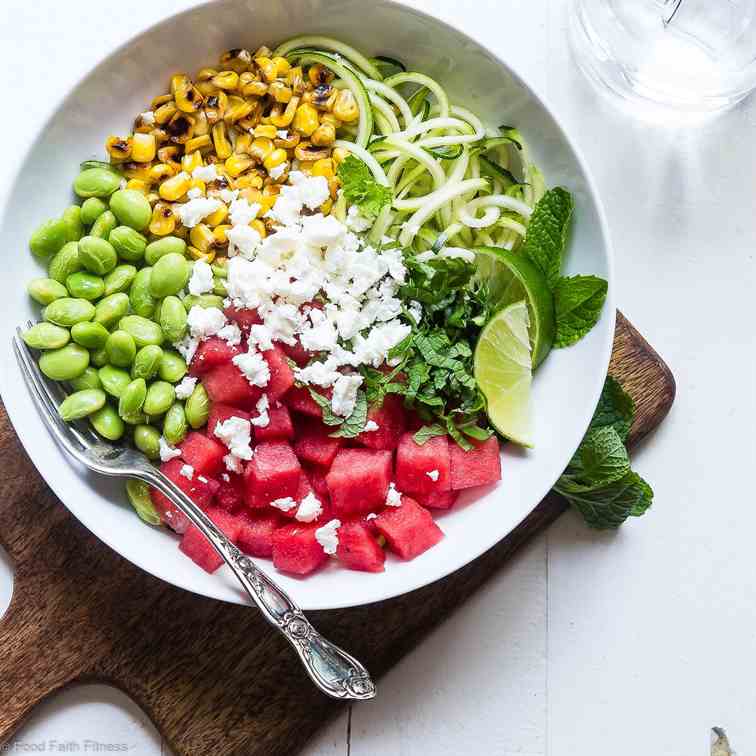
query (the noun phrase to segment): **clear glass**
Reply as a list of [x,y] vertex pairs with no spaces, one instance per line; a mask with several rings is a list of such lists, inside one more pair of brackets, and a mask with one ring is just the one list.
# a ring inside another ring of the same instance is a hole
[[570,38],[578,64],[590,79],[636,105],[655,110],[691,115],[715,113],[730,107],[746,97],[756,86],[756,0],[570,0]]

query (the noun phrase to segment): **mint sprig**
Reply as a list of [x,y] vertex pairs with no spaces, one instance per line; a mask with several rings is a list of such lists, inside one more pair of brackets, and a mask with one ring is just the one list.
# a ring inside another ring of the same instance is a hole
[[608,285],[606,281],[596,276],[581,276],[559,278],[553,290],[556,321],[555,347],[567,347],[577,342],[591,330],[597,323],[607,296]]
[[552,289],[556,286],[561,274],[562,262],[574,206],[573,198],[569,192],[560,186],[546,192],[536,206],[530,219],[526,236],[523,245],[523,252],[541,271]]
[[357,206],[363,216],[371,220],[376,218],[383,208],[392,202],[393,196],[391,189],[378,183],[368,167],[363,161],[350,154],[340,165],[338,169],[338,176],[342,183],[343,193],[349,204]]

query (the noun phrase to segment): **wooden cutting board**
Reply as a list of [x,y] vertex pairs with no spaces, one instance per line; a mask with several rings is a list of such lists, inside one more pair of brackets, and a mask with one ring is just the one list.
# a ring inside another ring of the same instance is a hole
[[[308,681],[289,647],[251,608],[224,604],[177,589],[137,569],[91,535],[55,498],[26,456],[4,412],[0,410],[0,540],[15,564],[14,592],[10,608],[0,623],[0,747],[7,742],[27,714],[45,697],[76,682],[107,682],[125,691],[144,709],[179,756],[225,755],[270,756],[295,753],[342,705],[320,695]],[[553,493],[509,536],[476,561],[443,580],[400,598],[361,608],[311,614],[315,625],[327,636],[357,655],[377,679],[501,567],[516,549],[562,514],[567,504]],[[625,318],[619,314],[610,371],[634,398],[639,408],[629,443],[636,443],[660,423],[674,402],[675,382],[667,366]]]

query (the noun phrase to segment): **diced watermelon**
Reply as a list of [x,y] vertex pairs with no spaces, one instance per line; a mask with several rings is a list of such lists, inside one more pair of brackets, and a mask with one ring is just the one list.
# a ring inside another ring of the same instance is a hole
[[392,474],[392,455],[390,451],[349,448],[342,448],[338,453],[326,477],[327,484],[334,509],[339,516],[368,512],[384,504]]
[[332,464],[336,455],[343,444],[343,439],[329,437],[335,429],[313,419],[298,421],[294,450],[300,461],[327,467]]
[[290,440],[294,438],[294,429],[291,417],[288,409],[285,405],[272,403],[268,410],[269,420],[269,424],[264,427],[255,426],[254,429],[255,440],[258,442],[263,441],[281,439]]
[[384,399],[382,405],[370,408],[368,412],[368,421],[372,421],[378,425],[378,430],[363,432],[356,437],[357,442],[369,448],[395,450],[406,427],[406,412],[403,404],[403,400],[399,395],[389,394]]
[[190,365],[189,370],[190,374],[194,376],[199,376],[208,372],[219,365],[230,363],[234,356],[240,354],[242,350],[237,346],[231,346],[225,341],[217,337],[212,337],[200,343]]
[[403,559],[409,560],[413,559],[433,546],[443,538],[443,533],[434,521],[432,515],[415,501],[407,496],[402,496],[402,504],[398,507],[388,507],[373,521],[378,530],[386,539],[389,548]]
[[222,475],[219,481],[219,488],[215,496],[215,505],[218,507],[227,511],[234,512],[244,505],[244,481],[243,476],[230,473],[225,474],[228,479],[227,481]]
[[254,456],[245,469],[245,499],[248,506],[254,508],[267,506],[270,502],[280,498],[295,497],[300,483],[301,466],[290,445],[284,441],[261,442],[256,448]]
[[229,363],[214,368],[202,377],[203,384],[211,401],[247,408],[253,407],[263,394],[261,389],[251,385],[247,379],[233,363]]
[[279,570],[298,575],[306,575],[314,571],[324,564],[329,559],[322,547],[317,541],[315,535],[318,525],[291,524],[282,527],[274,532],[272,554],[274,566]]
[[429,493],[413,493],[412,495],[419,504],[424,507],[434,509],[440,509],[445,510],[451,508],[458,498],[460,492],[452,490],[447,491],[437,491]]
[[307,466],[306,469],[313,489],[318,496],[321,497],[325,496],[330,498],[330,494],[326,480],[327,470],[316,466]]
[[[288,406],[290,410],[312,417],[322,419],[322,411],[320,407],[310,394],[308,388],[304,387],[292,387],[283,398],[283,402]],[[330,389],[326,392],[319,392],[330,397],[332,392]]]
[[[190,524],[179,545],[180,550],[188,556],[203,569],[209,573],[215,572],[223,563],[223,559],[196,526]],[[235,543],[239,535],[241,524],[240,519],[220,509],[212,508],[207,511],[208,516],[225,535],[230,540]]]
[[380,572],[384,571],[385,553],[371,534],[369,528],[359,521],[350,521],[342,523],[338,530],[339,543],[337,549],[337,557],[347,569],[371,572]]
[[451,488],[457,490],[495,483],[501,479],[501,462],[498,438],[494,436],[483,442],[471,442],[477,447],[470,451],[465,451],[455,443],[450,443],[451,479]]
[[[297,505],[286,511],[281,511],[281,515],[286,518],[291,519],[295,519],[298,509],[299,503],[313,491],[309,477],[304,470],[302,470],[296,492],[292,497],[296,504]],[[276,507],[274,511],[279,512]]]
[[238,547],[245,553],[252,556],[270,558],[273,552],[273,536],[275,531],[282,526],[283,521],[278,514],[267,512],[253,513],[245,512],[240,515],[241,526],[237,542]]
[[301,367],[305,366],[314,354],[304,349],[299,339],[297,338],[296,343],[292,345],[282,343],[281,347],[287,356],[295,362]]
[[223,457],[227,454],[227,449],[223,444],[201,433],[192,431],[179,446],[183,458],[187,464],[194,468],[195,475],[216,476],[224,469]]
[[270,369],[270,379],[268,384],[265,389],[271,404],[279,400],[294,385],[294,374],[289,364],[287,356],[280,347],[274,346],[273,350],[267,350],[262,353]]
[[416,444],[412,432],[406,432],[400,440],[396,458],[396,483],[399,490],[406,492],[430,493],[436,491],[450,490],[450,462],[448,436],[433,437],[422,445]]
[[206,435],[211,438],[215,439],[215,429],[218,423],[222,423],[232,417],[238,417],[245,420],[250,420],[250,413],[227,404],[219,403],[212,404],[206,428]]
[[228,319],[236,323],[244,333],[248,333],[251,326],[264,323],[255,309],[237,309],[234,305],[224,309],[224,313]]
[[[184,492],[201,508],[205,510],[210,506],[219,487],[218,481],[196,474],[190,479],[180,473],[186,462],[180,459],[173,459],[161,464],[160,468],[163,473]],[[189,525],[189,520],[183,513],[174,506],[170,500],[157,490],[150,489],[151,498],[162,520],[177,533],[184,533]]]

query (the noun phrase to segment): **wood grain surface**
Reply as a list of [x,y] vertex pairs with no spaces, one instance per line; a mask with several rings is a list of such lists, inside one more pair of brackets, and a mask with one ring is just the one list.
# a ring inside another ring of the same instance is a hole
[[[0,622],[0,746],[7,741],[37,703],[67,685],[93,681],[109,683],[125,691],[147,712],[174,751],[182,756],[274,756],[294,753],[342,706],[321,696],[308,681],[288,646],[251,608],[223,604],[170,586],[137,569],[96,539],[57,501],[26,456],[3,410],[0,419],[0,539],[15,565],[14,592],[9,610]],[[567,505],[552,493],[510,535],[480,558],[443,580],[402,597],[360,608],[311,614],[316,626],[363,661],[377,679],[500,568],[517,548],[556,519]],[[629,441],[634,445],[658,425],[670,409],[675,395],[675,382],[665,363],[620,313],[610,371],[634,397],[639,411]]]

